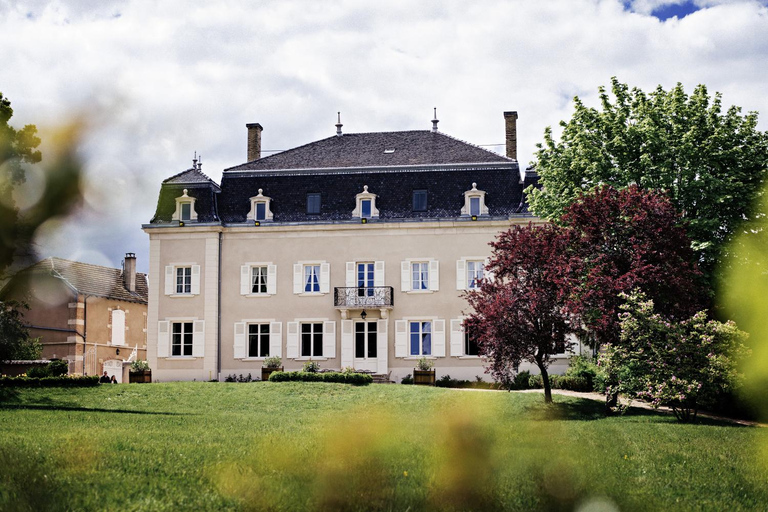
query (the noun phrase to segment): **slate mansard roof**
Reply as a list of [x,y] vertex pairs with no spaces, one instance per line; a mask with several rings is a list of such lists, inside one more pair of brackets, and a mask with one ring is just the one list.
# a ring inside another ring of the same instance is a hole
[[147,275],[142,273],[136,273],[136,292],[131,292],[125,287],[123,279],[123,270],[91,264],[50,257],[20,271],[9,284],[9,288],[13,284],[17,285],[23,282],[34,281],[35,276],[43,275],[52,276],[65,282],[72,290],[82,294],[96,296],[125,301],[147,304],[148,300],[148,290]]
[[[195,168],[163,181],[157,212],[151,223],[169,223],[175,209],[175,200],[186,187],[189,196],[196,198],[195,208],[200,222],[245,223],[251,207],[250,200],[261,188],[264,196],[271,198],[270,206],[275,222],[321,222],[352,221],[356,195],[367,185],[368,191],[377,195],[376,206],[380,213],[378,222],[427,219],[458,218],[464,205],[464,193],[476,183],[478,189],[486,191],[486,203],[490,216],[497,218],[528,213],[522,191],[529,183],[522,184],[517,161],[437,132],[424,131],[346,134],[325,139],[224,170],[220,187]],[[413,190],[427,190],[427,211],[413,211]],[[320,193],[321,209],[319,215],[307,215],[307,194]]]

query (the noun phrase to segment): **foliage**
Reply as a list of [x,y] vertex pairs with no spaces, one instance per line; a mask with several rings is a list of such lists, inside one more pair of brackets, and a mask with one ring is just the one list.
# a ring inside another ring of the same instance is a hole
[[464,324],[476,335],[480,352],[488,358],[490,372],[495,380],[509,388],[520,363],[524,361],[535,363],[544,377],[545,401],[553,401],[546,372],[551,356],[570,346],[567,335],[573,331],[569,316],[564,306],[566,289],[564,282],[568,266],[567,239],[561,228],[550,224],[524,227],[515,226],[492,242],[492,255],[487,267],[495,279],[483,281],[479,290],[464,294],[473,311]]
[[42,346],[37,338],[30,338],[28,329],[24,326],[22,309],[28,310],[29,308],[27,304],[11,300],[6,301],[0,301],[0,361],[7,360],[34,360],[39,359],[42,352]]
[[730,390],[739,384],[740,376],[737,371],[737,360],[747,354],[744,345],[746,334],[738,330],[734,322],[721,323],[713,320],[707,321],[707,314],[702,311],[683,321],[675,322],[654,311],[654,303],[638,291],[627,296],[621,317],[621,344],[607,345],[599,360],[609,376],[615,376],[615,391],[634,397],[649,399],[654,407],[665,405],[670,406],[680,422],[694,420],[701,405],[714,402],[719,394]]
[[415,368],[417,370],[423,371],[427,371],[432,370],[434,366],[434,361],[430,360],[425,357],[421,357],[416,363]]
[[244,383],[253,382],[252,374],[251,376],[250,372],[247,376],[232,374],[226,376],[224,382],[235,382]]
[[401,379],[401,384],[406,384],[406,385],[410,384],[414,384],[414,382],[412,374],[409,373]]
[[720,92],[710,98],[706,86],[698,85],[689,97],[680,83],[667,92],[659,85],[650,95],[621,83],[614,76],[610,81],[613,101],[604,87],[599,88],[601,109],[586,107],[578,97],[574,98],[575,111],[569,121],[560,123],[564,131],[557,142],[550,127],[545,130],[543,143],[538,145],[535,164],[542,188],[529,187],[526,191],[532,211],[543,218],[557,220],[579,196],[597,186],[605,184],[620,188],[635,184],[645,189],[667,191],[674,206],[682,215],[705,272],[709,276],[743,219],[754,219],[753,204],[765,182],[768,165],[768,134],[757,130],[757,112],[742,115],[739,107],[732,106],[723,112]]
[[292,372],[286,372],[279,371],[270,373],[269,382],[292,382],[290,381],[314,382],[339,383],[357,385],[367,385],[372,383],[373,379],[371,375],[358,373],[336,372],[326,372],[322,373],[302,371]]
[[435,387],[466,389],[501,389],[498,383],[484,381],[480,378],[473,381],[456,379],[451,378],[447,373],[435,381]]
[[84,387],[99,386],[99,376],[64,375],[58,376],[46,376],[38,377],[22,376],[12,377],[11,376],[0,376],[0,387]]
[[632,186],[619,190],[606,186],[581,196],[568,207],[561,220],[567,231],[569,239],[568,248],[572,255],[569,262],[570,292],[568,299],[568,308],[587,329],[594,346],[618,342],[620,329],[618,317],[623,300],[619,295],[639,288],[671,318],[687,318],[701,307],[704,297],[690,242],[682,228],[676,226],[679,217],[673,206],[663,194]]
[[584,391],[596,391],[602,393],[605,391],[605,377],[603,369],[598,366],[597,358],[589,356],[579,355],[572,355],[569,360],[569,366],[565,373],[565,376],[583,379],[587,382],[588,389]]
[[302,368],[302,372],[311,373],[315,373],[319,372],[320,368],[320,364],[314,361],[308,361],[304,363]]
[[150,369],[148,362],[144,360],[136,360],[131,363],[130,372],[141,372],[146,371]]
[[522,390],[529,389],[530,372],[526,370],[516,373],[509,386],[508,389],[513,390]]
[[280,368],[282,365],[282,359],[278,356],[273,356],[271,357],[267,357],[263,362],[263,367],[268,368]]
[[39,378],[46,377],[56,377],[68,374],[69,366],[66,360],[54,360],[43,366],[34,366],[27,371],[26,375],[29,377]]

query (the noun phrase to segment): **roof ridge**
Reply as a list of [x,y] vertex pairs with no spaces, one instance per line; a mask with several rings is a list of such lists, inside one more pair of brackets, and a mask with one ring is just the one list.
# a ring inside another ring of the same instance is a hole
[[[52,256],[45,259],[53,261],[54,259],[59,261],[79,264],[84,265],[112,270],[122,273],[124,269],[109,266],[101,265],[68,259]],[[147,275],[137,271],[137,276],[138,274]],[[32,265],[33,268],[36,265],[41,262]],[[51,268],[55,270],[55,267]],[[44,259],[40,262],[45,261]]]
[[165,183],[171,180],[191,171],[197,172],[204,177],[204,178],[218,186],[215,181],[199,169],[195,167],[187,169],[169,177],[165,179],[162,183]]

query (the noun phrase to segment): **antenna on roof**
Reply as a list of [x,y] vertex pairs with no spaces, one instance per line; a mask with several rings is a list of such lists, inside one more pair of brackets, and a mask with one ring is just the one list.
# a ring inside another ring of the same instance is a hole
[[434,109],[434,117],[432,121],[431,121],[433,126],[432,127],[432,132],[438,132],[438,127],[437,127],[439,120],[437,119],[436,112],[436,106]]
[[193,160],[193,167],[191,168],[196,169],[197,167],[197,163],[198,159],[197,158],[197,154],[195,150]]
[[342,136],[342,126],[343,126],[340,119],[340,112],[338,112],[338,117],[337,124],[335,125],[337,129],[336,134],[338,137]]

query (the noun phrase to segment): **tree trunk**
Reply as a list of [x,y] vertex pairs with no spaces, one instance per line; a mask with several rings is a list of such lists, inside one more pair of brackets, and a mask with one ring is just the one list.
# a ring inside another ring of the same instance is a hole
[[546,365],[544,365],[542,361],[537,358],[536,361],[541,373],[542,381],[544,389],[544,393],[545,403],[552,403],[552,397],[551,388],[547,371]]

